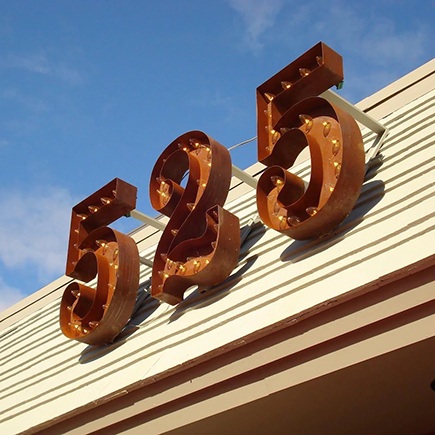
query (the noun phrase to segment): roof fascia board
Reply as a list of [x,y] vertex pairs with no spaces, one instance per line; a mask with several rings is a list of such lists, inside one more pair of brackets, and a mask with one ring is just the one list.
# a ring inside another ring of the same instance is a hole
[[[222,383],[255,370],[307,351],[315,355],[319,346],[345,339],[351,334],[358,334],[362,331],[373,330],[373,336],[382,341],[383,334],[377,333],[379,327],[382,329],[386,322],[395,322],[401,315],[406,316],[415,309],[423,311],[434,307],[432,296],[435,284],[432,278],[434,267],[432,263],[422,262],[398,275],[385,277],[372,287],[373,292],[365,288],[355,297],[328,309],[317,307],[316,316],[305,315],[300,321],[282,324],[282,329],[267,332],[260,337],[249,337],[210,355],[206,359],[188,367],[179,367],[178,371],[168,373],[163,377],[141,385],[131,386],[118,394],[103,398],[96,408],[77,410],[85,413],[81,418],[70,416],[63,416],[49,429],[48,423],[33,429],[48,429],[47,433],[55,433],[62,424],[62,433],[76,434],[99,430],[150,411],[173,401],[180,400],[203,390],[217,387]],[[350,365],[407,345],[411,342],[425,339],[434,334],[417,326],[412,337],[400,332],[395,333],[395,339],[390,348],[375,345],[377,354],[372,356],[373,346],[365,346],[366,352],[355,352]],[[308,380],[285,376],[285,382],[275,382],[276,391]],[[254,400],[262,392],[257,390],[257,395],[243,394],[244,401]],[[327,371],[332,372],[344,367],[332,365]],[[335,364],[341,364],[340,358],[335,358]],[[218,409],[214,409],[212,414],[218,413]],[[312,360],[307,357],[307,364]],[[195,414],[194,420],[200,418]],[[189,413],[190,417],[196,413]]]
[[380,119],[388,115],[394,111],[419,97],[435,87],[435,58],[418,68],[356,104],[356,107],[371,115],[374,119]]

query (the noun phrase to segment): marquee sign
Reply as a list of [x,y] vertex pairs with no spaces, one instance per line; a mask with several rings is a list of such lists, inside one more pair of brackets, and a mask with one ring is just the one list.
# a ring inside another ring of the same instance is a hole
[[[355,121],[350,115],[317,95],[343,80],[342,57],[324,44],[319,43],[257,88],[258,160],[267,166],[257,185],[257,207],[262,221],[271,228],[296,239],[319,237],[330,232],[342,222],[354,206],[364,179],[364,150],[360,131]],[[238,262],[240,243],[240,231],[238,218],[223,208],[230,184],[232,168],[229,150],[203,132],[193,130],[177,138],[160,155],[151,173],[150,196],[153,207],[170,218],[157,246],[152,267],[151,293],[153,297],[173,305],[181,303],[185,290],[196,285],[217,285],[229,276]],[[95,345],[109,343],[121,332],[131,316],[139,284],[139,255],[134,239],[106,226],[135,209],[137,188],[117,178],[73,208],[66,271],[67,275],[86,283],[97,277],[96,289],[74,280],[64,291],[60,309],[60,327],[66,337]],[[311,178],[307,189],[302,179],[288,171],[304,147],[309,147],[311,158]]]

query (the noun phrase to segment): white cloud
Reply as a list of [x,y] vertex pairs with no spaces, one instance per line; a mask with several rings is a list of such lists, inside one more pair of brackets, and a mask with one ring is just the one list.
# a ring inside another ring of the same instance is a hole
[[74,85],[83,83],[83,75],[76,69],[68,65],[61,61],[57,62],[50,59],[44,54],[40,53],[32,53],[34,54],[22,55],[9,55],[4,57],[0,64],[3,68],[24,70],[33,73],[53,77]]
[[244,22],[245,28],[245,42],[249,49],[255,53],[257,53],[262,49],[263,45],[260,40],[265,32],[274,25],[277,16],[283,4],[282,0],[228,0],[230,6],[240,14]]
[[231,107],[234,103],[233,99],[229,96],[222,95],[221,90],[216,89],[212,92],[208,92],[205,94],[193,97],[189,102],[192,106],[205,107]]
[[374,92],[418,66],[426,60],[432,38],[432,29],[423,23],[418,22],[418,17],[404,16],[401,9],[406,10],[408,8],[396,7],[394,2],[374,4],[339,0],[324,2],[308,0],[295,4],[291,11],[287,8],[282,12],[283,16],[280,20],[278,41],[286,41],[286,34],[292,37],[287,39],[292,48],[297,44],[309,48],[308,40],[313,44],[321,40],[344,56],[345,86],[343,93],[348,99],[355,101]]
[[69,192],[64,189],[52,187],[30,187],[27,191],[11,190],[0,190],[0,237],[0,260],[6,268],[17,271],[30,267],[36,267],[39,283],[45,283],[62,274],[65,264],[71,209],[75,202]]
[[52,69],[49,65],[48,61],[44,55],[36,54],[26,56],[19,56],[11,55],[6,58],[6,65],[10,68],[24,69],[34,73],[45,74],[50,74]]
[[420,57],[424,52],[425,41],[430,40],[430,33],[421,26],[405,26],[392,16],[375,14],[369,10],[362,11],[361,6],[348,2],[337,1],[330,4],[328,12],[324,12],[325,20],[319,20],[315,26],[317,31],[332,37],[334,41],[343,46],[348,50],[360,54],[360,59],[379,65],[384,65],[393,62],[397,64],[406,63]]
[[21,300],[27,296],[24,293],[17,289],[7,285],[0,275],[0,313]]
[[395,27],[394,23],[387,19],[381,19],[371,30],[371,31],[364,40],[362,45],[363,53],[366,58],[378,64],[394,66],[406,62],[406,63],[414,61],[424,54],[426,41],[429,36],[423,28],[412,31],[404,30],[399,31]]
[[5,89],[2,93],[2,98],[11,101],[28,110],[32,112],[39,113],[45,112],[49,110],[47,103],[41,99],[31,95],[23,93],[16,89],[11,88]]

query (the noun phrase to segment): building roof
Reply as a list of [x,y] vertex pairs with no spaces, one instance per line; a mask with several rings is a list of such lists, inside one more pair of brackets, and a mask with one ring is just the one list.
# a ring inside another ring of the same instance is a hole
[[[154,300],[147,293],[151,269],[142,265],[137,305],[131,321],[113,344],[99,348],[69,340],[61,334],[58,322],[60,297],[71,278],[62,277],[3,313],[0,319],[1,407],[0,426],[5,433],[14,433],[45,426],[110,401],[187,369],[280,329],[300,322],[329,308],[434,264],[435,228],[434,144],[435,60],[421,67],[357,105],[389,128],[389,133],[377,158],[372,161],[357,204],[343,224],[327,237],[310,241],[295,241],[267,228],[257,219],[255,190],[234,180],[226,208],[240,218],[242,233],[247,236],[242,245],[239,264],[225,283],[212,288],[192,290],[179,305],[174,307]],[[149,227],[141,227],[132,234],[142,256],[151,260],[159,237],[159,232]],[[310,165],[307,159],[295,167],[293,172],[302,177],[309,177]],[[366,148],[375,141],[375,134],[366,128],[361,128]],[[257,164],[246,170],[256,177],[264,166]]]

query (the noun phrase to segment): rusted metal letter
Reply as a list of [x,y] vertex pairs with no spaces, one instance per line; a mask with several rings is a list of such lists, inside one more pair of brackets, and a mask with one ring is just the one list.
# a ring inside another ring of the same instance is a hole
[[71,226],[66,268],[66,275],[88,283],[97,276],[96,289],[75,281],[66,287],[61,301],[60,314],[60,324],[63,334],[69,338],[95,345],[109,343],[118,335],[130,318],[136,298],[139,282],[139,256],[135,241],[131,238],[106,226],[135,208],[137,188],[119,179],[114,180],[72,208]]
[[[359,127],[350,115],[317,95],[343,80],[342,57],[321,42],[257,88],[258,160],[269,167],[259,179],[257,190],[257,205],[261,219],[268,226],[295,239],[309,239],[327,234],[340,224],[351,211],[358,197],[364,178],[364,149]],[[311,178],[306,190],[302,179],[286,170],[292,166],[300,152],[308,145],[311,157]]]
[[[159,157],[151,174],[150,187],[151,203],[156,210],[170,217],[169,221],[157,247],[153,264],[151,293],[153,297],[174,305],[182,301],[185,290],[193,285],[215,285],[226,279],[237,264],[240,244],[239,218],[222,208],[227,196],[232,173],[231,158],[226,148],[201,131],[191,131],[179,137],[168,146]],[[186,175],[187,182],[183,183]]]

